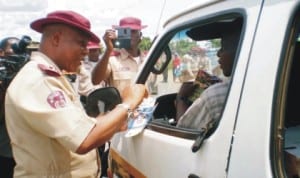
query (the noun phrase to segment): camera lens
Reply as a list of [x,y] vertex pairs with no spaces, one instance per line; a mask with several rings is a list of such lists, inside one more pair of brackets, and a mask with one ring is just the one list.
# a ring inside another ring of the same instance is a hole
[[25,51],[25,49],[31,42],[31,38],[28,36],[23,36],[19,43],[19,47],[20,49],[24,49]]
[[32,41],[30,37],[25,35],[24,35],[18,43],[11,44],[13,45],[11,46],[14,52],[14,53],[19,54],[25,53],[26,52],[26,48],[31,42]]

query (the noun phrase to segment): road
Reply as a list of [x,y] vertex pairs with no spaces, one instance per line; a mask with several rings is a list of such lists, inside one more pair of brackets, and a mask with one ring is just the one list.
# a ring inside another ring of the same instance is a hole
[[163,82],[163,74],[157,75],[156,83],[157,87],[157,94],[151,94],[151,96],[155,96],[153,97],[160,96],[166,94],[173,93],[177,93],[181,84],[178,80],[175,82],[173,81],[172,70],[168,70],[168,78],[167,82]]

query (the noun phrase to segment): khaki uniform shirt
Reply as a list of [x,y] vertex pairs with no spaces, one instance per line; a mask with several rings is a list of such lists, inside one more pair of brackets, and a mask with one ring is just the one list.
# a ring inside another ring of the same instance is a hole
[[144,55],[141,54],[138,61],[137,61],[124,49],[120,49],[120,50],[117,55],[113,56],[111,56],[109,60],[109,64],[111,69],[111,75],[108,81],[109,85],[109,86],[113,86],[117,88],[120,92],[129,84],[131,84],[133,80],[136,76],[139,69],[144,59]]
[[31,59],[18,73],[8,88],[5,100],[6,116],[6,123],[12,146],[13,154],[16,161],[16,166],[14,172],[14,177],[29,177],[33,178],[52,177],[59,178],[82,177],[97,177],[99,174],[99,158],[96,149],[81,155],[75,153],[75,152],[95,125],[96,120],[87,116],[75,92],[69,82],[54,63],[47,57],[39,52],[34,52]]
[[76,81],[73,84],[74,89],[78,92],[78,94],[83,96],[87,96],[95,90],[101,88],[105,87],[105,83],[103,82],[98,83],[100,84],[94,85],[93,84],[91,79],[91,75],[92,69],[88,70],[86,69],[86,65],[87,64],[83,63],[82,64],[79,68],[79,72],[78,72]]

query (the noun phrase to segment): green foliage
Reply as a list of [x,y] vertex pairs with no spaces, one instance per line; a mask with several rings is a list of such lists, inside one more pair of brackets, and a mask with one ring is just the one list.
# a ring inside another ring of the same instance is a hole
[[221,46],[221,44],[220,39],[212,39],[211,42],[212,47],[215,48],[220,48]]
[[180,40],[172,42],[170,44],[171,51],[176,51],[180,56],[184,56],[182,55],[186,54],[190,53],[191,49],[196,46],[197,46],[196,41],[191,41],[184,39],[186,40]]
[[151,45],[151,39],[148,37],[143,37],[139,45],[139,48],[143,51],[148,51],[150,49]]

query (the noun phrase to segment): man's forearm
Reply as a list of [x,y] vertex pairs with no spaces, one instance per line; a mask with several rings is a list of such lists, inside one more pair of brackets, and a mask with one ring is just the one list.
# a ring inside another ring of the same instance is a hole
[[102,81],[108,78],[108,73],[107,71],[108,63],[111,52],[110,50],[106,50],[102,57],[98,63],[95,67],[92,72],[92,83],[95,85],[99,84]]

